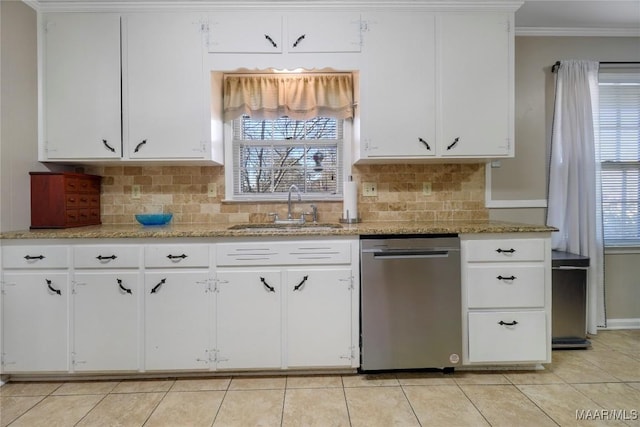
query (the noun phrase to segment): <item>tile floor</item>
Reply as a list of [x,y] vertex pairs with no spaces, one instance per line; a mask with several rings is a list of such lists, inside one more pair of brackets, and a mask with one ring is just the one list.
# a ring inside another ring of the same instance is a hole
[[[460,371],[447,375],[437,372],[360,375],[182,378],[147,380],[72,382],[10,382],[0,388],[0,426],[169,426],[173,427],[212,426],[478,426],[640,426],[640,330],[602,331],[592,339],[592,349],[553,351],[553,362],[543,371]],[[587,419],[577,420],[576,411],[582,411]]]

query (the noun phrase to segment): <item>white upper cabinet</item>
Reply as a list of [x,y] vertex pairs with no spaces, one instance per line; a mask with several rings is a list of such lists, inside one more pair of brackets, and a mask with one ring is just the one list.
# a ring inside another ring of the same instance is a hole
[[206,40],[206,20],[204,14],[184,12],[162,13],[143,12],[127,14],[105,13],[49,13],[44,15],[43,40],[43,131],[39,161],[56,161],[185,160],[216,160],[211,147],[209,96],[205,79],[204,59]]
[[439,54],[437,62],[439,66],[441,122],[440,135],[440,155],[445,156],[490,156],[501,157],[513,155],[512,129],[513,125],[513,42],[511,14],[495,13],[456,13],[442,14],[438,16]]
[[284,14],[277,12],[250,11],[222,11],[209,14],[209,52],[214,53],[307,53],[360,52],[360,14],[356,12],[328,11],[294,12]]
[[361,52],[361,27],[360,14],[356,12],[335,12],[316,11],[308,12],[288,13],[287,18],[288,41],[287,51],[291,53],[349,52]]
[[123,16],[125,40],[123,99],[124,144],[127,156],[133,159],[206,159],[207,138],[206,117],[208,99],[205,89],[203,66],[204,43],[203,18],[197,13],[142,13]]
[[433,14],[421,12],[403,12],[399,13],[379,13],[364,16],[369,30],[364,34],[362,57],[363,66],[360,75],[360,152],[356,157],[371,159],[429,158],[436,155],[435,137],[436,133],[435,80],[435,20]]
[[415,12],[366,14],[363,18],[365,30],[363,37],[363,65],[360,71],[360,139],[356,138],[355,162],[382,162],[392,160],[418,161],[427,159],[477,159],[499,157],[510,157],[514,156],[513,137],[514,107],[513,48],[514,36],[512,28],[513,13],[509,12]]
[[251,13],[234,11],[230,12],[213,12],[209,17],[209,52],[214,53],[283,53],[283,39],[282,14],[274,12]]
[[121,136],[120,47],[120,15],[109,13],[51,13],[44,17],[42,45],[43,65],[43,118],[44,136],[40,152],[40,160],[84,158],[103,159],[120,159],[122,152]]

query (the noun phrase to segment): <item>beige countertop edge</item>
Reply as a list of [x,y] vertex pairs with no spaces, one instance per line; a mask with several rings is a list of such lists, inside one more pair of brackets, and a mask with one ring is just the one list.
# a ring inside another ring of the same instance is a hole
[[354,224],[343,224],[342,228],[328,229],[306,229],[264,230],[249,229],[245,230],[228,230],[234,224],[186,224],[152,227],[144,227],[136,224],[91,226],[62,229],[45,229],[12,231],[0,233],[0,239],[56,239],[127,238],[179,238],[192,237],[197,238],[208,237],[212,238],[231,237],[283,237],[308,236],[329,237],[336,236],[429,234],[517,233],[522,232],[550,232],[557,231],[555,227],[497,221],[435,221],[433,222],[373,222]]

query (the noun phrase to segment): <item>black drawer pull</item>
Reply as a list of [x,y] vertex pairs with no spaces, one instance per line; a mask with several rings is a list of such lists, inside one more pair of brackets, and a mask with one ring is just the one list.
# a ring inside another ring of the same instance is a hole
[[160,287],[165,283],[166,283],[166,278],[163,279],[151,289],[151,293],[157,293]]
[[264,278],[265,277],[260,277],[260,280],[263,284],[268,290],[270,292],[275,292],[275,288],[269,285]]
[[116,255],[106,256],[99,255],[95,258],[101,261],[106,260],[114,260],[118,257]]
[[510,322],[506,322],[502,321],[498,322],[499,325],[508,326],[513,326],[518,324],[518,322],[514,320],[515,321]]
[[512,248],[507,250],[499,248],[499,249],[496,250],[496,252],[501,253],[508,253],[512,254],[515,253],[516,250]]
[[300,288],[304,285],[308,278],[308,275],[305,275],[302,280],[299,284],[295,286],[293,290],[296,291],[300,290]]
[[419,141],[424,144],[427,150],[431,150],[430,146],[423,138],[419,137]]
[[48,279],[45,279],[48,289],[53,292],[57,294],[57,295],[61,295],[61,291],[58,289],[53,288],[52,283],[52,281]]
[[116,279],[118,285],[121,290],[129,294],[133,294],[132,293],[131,289],[125,288],[122,283],[122,280],[120,279]]
[[170,260],[179,259],[184,259],[188,257],[186,254],[176,255],[171,255],[171,254],[166,257],[170,259]]
[[459,137],[456,137],[452,143],[446,147],[447,150],[451,150],[459,141]]
[[147,143],[147,141],[146,139],[137,144],[134,150],[134,153],[137,153],[140,149],[141,147]]
[[507,280],[512,281],[516,279],[516,276],[502,276],[500,275],[496,277],[498,278],[496,279],[501,280]]
[[109,145],[106,139],[103,139],[102,141],[104,146],[110,151],[115,153],[115,149]]
[[301,41],[305,39],[306,35],[304,34],[300,36],[296,39],[296,40],[293,45],[294,48],[297,47],[297,46]]
[[42,255],[34,256],[26,255],[24,258],[24,259],[29,260],[37,260],[35,259],[41,260],[45,258],[46,257]]
[[274,41],[269,35],[265,34],[265,38],[271,43],[274,48],[277,48],[277,44]]

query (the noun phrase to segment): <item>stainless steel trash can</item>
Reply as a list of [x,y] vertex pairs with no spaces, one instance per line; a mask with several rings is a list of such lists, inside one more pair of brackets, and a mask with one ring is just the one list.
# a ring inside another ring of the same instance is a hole
[[587,272],[590,261],[588,257],[561,251],[552,251],[552,349],[569,348],[588,348],[591,344],[586,333]]

